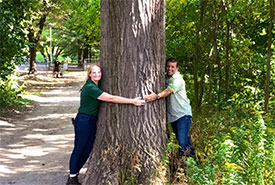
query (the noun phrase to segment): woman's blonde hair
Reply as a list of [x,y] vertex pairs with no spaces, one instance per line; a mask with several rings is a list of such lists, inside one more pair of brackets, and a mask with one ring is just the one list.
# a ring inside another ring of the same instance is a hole
[[83,85],[82,86],[80,90],[81,91],[84,86],[90,78],[90,74],[94,66],[95,67],[96,66],[100,68],[101,70],[101,68],[100,64],[96,63],[94,63],[90,65],[87,70],[87,75],[86,80],[85,80]]

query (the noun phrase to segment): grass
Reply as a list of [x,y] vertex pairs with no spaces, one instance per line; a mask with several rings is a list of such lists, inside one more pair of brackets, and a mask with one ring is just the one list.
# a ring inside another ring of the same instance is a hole
[[12,113],[17,113],[23,111],[26,107],[28,105],[34,102],[33,101],[33,100],[23,98],[19,97],[16,101],[14,101],[12,105],[4,105],[0,106],[0,116],[2,116]]
[[[39,62],[43,62],[44,60],[44,58],[40,52],[37,52],[36,55],[36,61]],[[58,59],[60,61],[64,61],[71,62],[71,59],[67,58],[68,57],[59,56]],[[53,59],[54,61],[54,57],[53,55]],[[77,60],[76,63],[78,63]]]
[[42,96],[42,92],[35,92],[25,91],[21,94],[24,95],[29,95]]

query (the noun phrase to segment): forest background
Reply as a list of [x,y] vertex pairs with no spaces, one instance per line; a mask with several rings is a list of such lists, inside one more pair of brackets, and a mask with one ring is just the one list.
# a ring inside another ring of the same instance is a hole
[[[177,58],[180,62],[180,70],[186,82],[188,95],[192,103],[193,111],[193,121],[191,134],[196,150],[196,161],[190,158],[185,162],[190,184],[274,184],[275,175],[275,126],[274,122],[275,108],[275,81],[274,0],[217,0],[213,1],[205,0],[166,0],[166,56]],[[36,74],[37,55],[42,56],[44,60],[51,61],[51,52],[54,61],[58,58],[77,65],[83,67],[85,60],[90,61],[98,58],[100,53],[100,0],[36,0],[32,1],[26,0],[14,1],[0,0],[0,46],[1,50],[0,59],[0,101],[1,111],[15,108],[29,101],[20,98],[24,88],[18,84],[18,77],[15,70],[18,65],[24,63],[28,58],[29,66],[29,75]],[[174,159],[178,146],[175,142],[174,134],[170,134],[170,139],[162,161],[165,167],[167,183],[179,182],[184,173],[175,167],[178,163]]]

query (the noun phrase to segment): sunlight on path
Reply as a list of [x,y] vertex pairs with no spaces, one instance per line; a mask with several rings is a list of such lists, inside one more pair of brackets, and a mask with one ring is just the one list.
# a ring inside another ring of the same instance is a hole
[[24,95],[24,97],[35,101],[32,109],[5,119],[0,121],[1,136],[0,141],[0,185],[12,184],[27,185],[56,185],[65,184],[68,172],[68,162],[73,146],[74,134],[71,122],[71,118],[76,115],[79,104],[79,89],[85,76],[81,73],[72,83],[42,93],[42,96]]

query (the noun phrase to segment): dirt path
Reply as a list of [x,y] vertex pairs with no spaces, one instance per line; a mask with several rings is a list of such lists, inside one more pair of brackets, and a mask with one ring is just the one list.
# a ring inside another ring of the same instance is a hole
[[[74,135],[73,128],[70,119],[75,116],[79,103],[79,95],[78,91],[85,77],[85,72],[77,72],[73,73],[65,74],[63,78],[56,79],[52,78],[51,74],[40,74],[35,79],[31,78],[27,79],[29,91],[36,91],[45,90],[41,96],[28,95],[27,97],[36,101],[22,112],[18,112],[0,117],[0,185],[7,185],[11,184],[20,185],[61,185],[66,183],[68,171],[68,162],[73,146]],[[84,177],[83,172],[80,176],[80,180]]]

